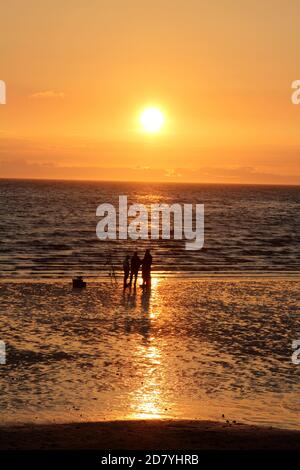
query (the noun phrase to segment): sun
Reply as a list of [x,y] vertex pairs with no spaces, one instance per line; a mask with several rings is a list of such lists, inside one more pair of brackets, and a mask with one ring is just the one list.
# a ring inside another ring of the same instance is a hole
[[143,130],[149,133],[156,133],[160,131],[164,124],[165,120],[164,116],[162,112],[159,108],[153,107],[149,107],[145,109],[144,109],[140,116],[140,122],[142,126]]

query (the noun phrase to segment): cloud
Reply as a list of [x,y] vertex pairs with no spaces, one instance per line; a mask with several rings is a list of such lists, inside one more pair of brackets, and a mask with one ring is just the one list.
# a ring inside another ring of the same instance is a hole
[[178,168],[166,170],[157,168],[129,167],[109,167],[87,166],[76,167],[72,166],[59,166],[52,162],[37,163],[35,162],[30,163],[25,160],[20,160],[8,161],[2,160],[0,163],[0,173],[2,178],[30,178],[53,179],[97,180],[134,181],[156,181],[179,182],[206,183],[217,183],[224,184],[228,183],[243,184],[285,184],[300,185],[300,174],[278,175],[260,171],[253,167],[241,167],[230,168],[220,167],[216,168],[210,167],[204,167],[196,169]]
[[29,98],[32,99],[63,99],[65,96],[64,92],[62,92],[51,90],[45,90],[47,91],[42,91],[36,92],[30,95]]

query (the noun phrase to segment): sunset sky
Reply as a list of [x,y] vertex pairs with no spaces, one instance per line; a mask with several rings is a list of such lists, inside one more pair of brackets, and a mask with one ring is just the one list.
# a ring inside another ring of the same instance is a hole
[[[291,82],[300,78],[299,35],[300,4],[299,0],[142,0],[12,0],[1,4],[0,27],[0,79],[7,83],[7,104],[0,106],[0,177],[93,179],[167,181],[300,184],[300,107],[291,103]],[[144,131],[139,122],[139,115],[148,106],[156,106],[164,113],[165,123],[160,131],[152,135]]]

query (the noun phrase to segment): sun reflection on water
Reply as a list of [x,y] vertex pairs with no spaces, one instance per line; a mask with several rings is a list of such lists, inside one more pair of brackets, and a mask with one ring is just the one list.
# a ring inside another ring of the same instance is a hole
[[131,395],[132,400],[130,406],[132,410],[130,414],[130,419],[149,419],[162,418],[165,413],[163,404],[162,393],[164,387],[165,377],[165,362],[159,344],[158,339],[153,335],[152,326],[160,314],[157,299],[158,293],[157,288],[160,282],[159,278],[152,278],[151,283],[151,290],[143,292],[141,301],[142,315],[146,316],[148,320],[147,325],[147,331],[144,337],[144,341],[135,348],[133,360],[140,374],[140,385]]
[[134,393],[132,397],[132,405],[133,411],[130,418],[139,419],[148,419],[159,418],[162,416],[161,401],[161,379],[160,375],[157,371],[161,365],[161,355],[159,349],[153,345],[138,347],[138,353],[139,361],[144,361],[144,365],[146,365],[145,373],[140,387]]

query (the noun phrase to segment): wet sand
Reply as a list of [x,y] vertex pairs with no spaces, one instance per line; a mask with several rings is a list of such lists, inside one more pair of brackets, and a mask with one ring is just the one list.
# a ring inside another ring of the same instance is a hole
[[300,337],[300,325],[292,316],[298,313],[299,280],[245,279],[191,279],[181,280],[153,278],[151,292],[144,292],[140,289],[124,292],[120,284],[116,286],[109,281],[89,282],[86,290],[73,291],[69,282],[48,282],[0,283],[1,339],[6,343],[6,363],[0,366],[1,414],[1,425],[44,424],[102,422],[121,420],[175,420],[222,421],[222,414],[228,419],[253,425],[295,430],[300,428],[299,369],[291,360],[292,340]]
[[9,426],[0,428],[0,450],[103,450],[107,449],[146,450],[177,450],[182,449],[199,450],[300,450],[300,431],[281,430],[269,427],[250,426],[238,423],[226,423],[207,421],[179,420],[134,420],[132,421],[120,421],[62,424]]

